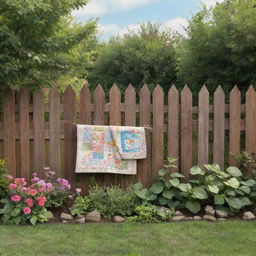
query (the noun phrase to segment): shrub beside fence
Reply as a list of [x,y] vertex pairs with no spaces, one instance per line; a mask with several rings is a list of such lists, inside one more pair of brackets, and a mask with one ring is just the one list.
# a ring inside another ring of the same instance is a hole
[[[4,158],[11,174],[24,177],[29,180],[32,172],[42,173],[44,166],[49,166],[59,174],[67,178],[73,183],[78,183],[86,191],[93,180],[102,185],[119,184],[126,186],[138,180],[147,186],[153,183],[158,171],[163,165],[165,156],[170,156],[178,159],[178,170],[188,178],[190,167],[195,164],[201,166],[205,163],[215,162],[221,165],[238,165],[235,157],[242,149],[252,153],[256,153],[256,93],[252,85],[247,91],[245,104],[241,104],[241,97],[238,88],[234,87],[229,96],[229,104],[225,104],[225,95],[220,85],[214,94],[214,104],[210,105],[208,89],[203,86],[198,96],[198,107],[192,105],[192,93],[186,85],[180,93],[175,86],[171,87],[166,98],[160,85],[156,86],[151,95],[148,86],[144,85],[137,96],[132,84],[127,87],[124,97],[124,102],[121,101],[121,93],[117,86],[113,85],[107,96],[100,85],[92,93],[86,85],[81,91],[78,99],[70,86],[61,97],[55,87],[50,90],[47,101],[41,91],[31,95],[25,87],[18,92],[7,90],[0,118],[0,158]],[[148,158],[138,161],[138,173],[136,177],[110,174],[75,174],[76,144],[76,130],[75,123],[84,124],[107,125],[151,126],[152,130],[147,132]],[[168,97],[168,105],[163,104]]]

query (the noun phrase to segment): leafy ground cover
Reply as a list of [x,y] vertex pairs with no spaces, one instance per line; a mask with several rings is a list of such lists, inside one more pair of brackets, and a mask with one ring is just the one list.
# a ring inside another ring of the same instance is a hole
[[101,223],[99,224],[89,223],[81,225],[65,224],[48,224],[33,226],[0,225],[0,255],[3,256],[29,256],[40,255],[67,256],[79,255],[93,256],[104,255],[119,256],[159,256],[179,255],[186,256],[192,255],[195,256],[211,255],[226,256],[246,256],[255,255],[256,247],[256,222],[249,222],[229,221],[218,223],[200,222],[186,222],[172,223],[150,224],[128,223],[117,224],[109,223]]

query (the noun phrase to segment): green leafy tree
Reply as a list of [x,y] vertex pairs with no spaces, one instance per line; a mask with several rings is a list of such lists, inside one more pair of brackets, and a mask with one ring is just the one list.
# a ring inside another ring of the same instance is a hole
[[255,84],[256,80],[256,24],[255,20],[256,14],[256,0],[227,0],[220,4],[217,4],[214,8],[208,9],[205,7],[190,20],[187,30],[188,37],[184,39],[179,47],[179,77],[183,83],[188,83],[191,87],[193,92],[198,92],[203,84],[207,84],[211,91],[215,90],[219,83],[223,85],[225,90],[228,90],[236,84],[242,89],[251,84]]
[[73,71],[75,59],[72,63],[70,59],[75,58],[71,51],[78,46],[82,41],[85,46],[85,41],[89,41],[95,35],[96,25],[96,21],[90,21],[85,24],[75,24],[69,16],[72,10],[80,7],[86,4],[88,0],[1,0],[0,5],[0,93],[9,86],[14,87],[18,87],[21,85],[26,85],[32,89],[44,86],[50,85],[53,80],[57,80],[61,74]]
[[144,83],[151,84],[160,84],[163,86],[169,87],[176,79],[175,43],[176,37],[171,32],[161,31],[159,24],[149,24],[142,24],[138,31],[130,31],[122,37],[118,36],[110,39],[109,43],[103,43],[98,49],[98,55],[88,74],[88,79],[89,83],[95,86],[99,83],[103,85],[103,87],[107,88],[111,87],[116,82],[121,88],[126,87],[129,83],[133,84],[135,88],[140,88]]

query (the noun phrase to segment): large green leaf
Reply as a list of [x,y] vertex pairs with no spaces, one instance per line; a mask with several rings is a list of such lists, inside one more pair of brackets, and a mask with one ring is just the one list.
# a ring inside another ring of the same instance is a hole
[[219,194],[215,195],[214,196],[214,204],[217,205],[223,205],[225,203],[224,196],[222,195],[217,195]]
[[148,198],[148,194],[149,194],[147,189],[145,187],[144,189],[136,191],[135,192],[136,195],[143,200],[147,200]]
[[236,167],[232,166],[228,168],[227,167],[227,171],[231,176],[235,177],[239,177],[242,176],[242,172]]
[[32,216],[30,219],[30,223],[33,225],[35,225],[38,219],[37,216]]
[[195,214],[199,212],[201,210],[201,206],[199,202],[197,201],[187,201],[186,204],[186,208],[191,212]]
[[234,188],[238,188],[240,186],[240,182],[236,179],[238,178],[233,178],[229,179],[229,180],[224,182],[225,185],[226,183],[226,185],[231,187]]
[[133,185],[133,187],[135,190],[139,190],[143,189],[143,184],[141,183],[137,183]]
[[163,169],[159,170],[158,174],[159,172],[159,176],[163,177],[164,176],[166,175],[168,171],[166,169]]
[[240,197],[240,202],[241,200],[242,207],[248,206],[253,204],[249,199],[248,197]]
[[164,189],[164,185],[163,182],[158,182],[154,184],[153,184],[150,189],[150,191],[156,194],[160,194]]
[[225,197],[225,199],[229,206],[237,210],[240,210],[242,207],[242,203],[240,199],[235,197]]
[[179,189],[184,192],[188,192],[192,190],[192,188],[190,184],[189,183],[185,184],[186,183],[182,183],[179,185]]
[[256,180],[250,179],[246,181],[241,181],[241,184],[248,186],[250,186],[251,187],[256,185]]
[[179,187],[180,183],[179,179],[177,178],[171,178],[169,181],[173,187]]
[[17,217],[21,212],[20,208],[15,208],[10,212],[12,213],[10,213],[12,217]]
[[163,195],[164,198],[171,199],[174,197],[174,193],[170,190],[164,190],[162,195]]
[[204,188],[200,187],[194,187],[192,191],[192,197],[195,198],[203,200],[208,198],[208,195]]
[[219,193],[219,189],[218,186],[214,185],[208,185],[208,187],[209,191],[215,194],[218,194]]
[[176,172],[174,173],[173,174],[172,172],[171,177],[176,178],[184,178],[185,176],[180,173]]
[[193,175],[204,175],[205,173],[199,166],[195,166],[190,169],[190,174]]
[[251,190],[249,186],[241,186],[238,188],[247,194],[250,194]]
[[161,196],[160,196],[158,200],[160,205],[162,205],[163,206],[167,204],[168,200],[165,198]]

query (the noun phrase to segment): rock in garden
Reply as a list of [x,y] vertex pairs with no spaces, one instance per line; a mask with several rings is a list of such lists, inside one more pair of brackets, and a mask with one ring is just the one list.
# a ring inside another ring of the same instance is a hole
[[118,223],[123,222],[126,221],[124,220],[126,219],[120,216],[114,216],[113,219],[114,222],[120,222]]
[[65,213],[63,212],[60,217],[62,220],[66,220],[69,221],[73,219],[72,215],[70,214]]
[[185,220],[185,216],[184,215],[182,216],[175,216],[172,218],[170,219],[173,221],[178,221]]
[[244,220],[250,220],[255,219],[255,216],[252,212],[248,211],[246,212],[244,212],[243,217]]
[[101,215],[99,211],[94,210],[94,211],[89,212],[86,216],[85,219],[86,217],[86,221],[91,222],[100,222],[101,220]]
[[83,218],[78,218],[76,219],[76,223],[82,224],[85,223],[85,217],[81,217]]
[[185,217],[185,220],[190,221],[195,219],[192,217]]
[[69,221],[63,220],[62,223],[67,224],[68,222]]
[[183,213],[179,211],[175,211],[174,216],[184,216],[184,214]]
[[204,214],[203,219],[210,221],[216,222],[217,221],[216,217],[209,215],[205,215]]
[[203,219],[199,216],[194,216],[194,220],[200,220]]
[[226,211],[220,210],[216,210],[216,216],[220,218],[227,218],[228,217],[228,213]]
[[215,211],[213,207],[208,205],[205,207],[205,211],[206,215],[211,216],[215,216]]

